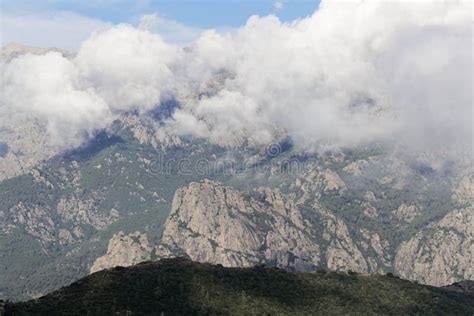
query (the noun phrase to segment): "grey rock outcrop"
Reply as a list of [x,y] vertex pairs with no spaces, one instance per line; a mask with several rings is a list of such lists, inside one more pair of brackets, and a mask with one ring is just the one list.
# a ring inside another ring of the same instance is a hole
[[[402,277],[437,286],[450,284],[460,280],[474,278],[474,235],[473,208],[469,207],[452,211],[439,221],[431,224],[414,234],[412,238],[398,245],[374,230],[352,226],[335,213],[325,208],[316,201],[310,208],[301,202],[301,197],[296,194],[284,194],[278,189],[262,187],[246,193],[213,181],[203,180],[178,189],[174,196],[171,212],[165,224],[161,242],[153,247],[146,238],[132,243],[132,237],[120,235],[111,239],[107,254],[96,261],[93,270],[120,265],[126,265],[157,257],[186,256],[196,261],[213,263],[233,267],[244,267],[264,263],[291,270],[308,271],[320,266],[333,270],[346,271],[350,270],[362,273],[384,273],[394,271]],[[405,205],[400,212],[400,219],[408,224],[412,218],[408,216],[415,209]],[[361,201],[362,211],[378,200],[372,192],[367,192],[365,201]],[[294,187],[304,187],[299,182]],[[337,190],[345,187],[340,183]],[[322,179],[323,191],[326,186]]]
[[[319,219],[323,228],[322,232],[311,222],[305,219],[293,195],[283,194],[279,189],[259,188],[247,194],[213,181],[205,180],[190,184],[177,190],[174,197],[171,212],[166,222],[161,242],[156,248],[146,246],[149,254],[137,253],[138,257],[132,260],[138,260],[151,257],[150,253],[154,250],[157,257],[166,257],[178,255],[184,255],[196,261],[214,263],[232,267],[251,266],[262,263],[266,263],[290,270],[306,271],[313,270],[318,266],[325,266],[333,270],[368,272],[369,267],[359,246],[350,235],[347,225],[334,214],[315,205],[313,212]],[[117,242],[117,236],[110,240],[108,254],[100,258],[96,266],[109,267],[118,263],[123,264],[131,261],[128,253],[123,260],[118,259],[126,253],[125,248],[130,248],[128,240]],[[385,259],[386,241],[380,241],[379,235],[374,235],[376,239],[370,244]],[[105,263],[112,257],[110,264]],[[322,262],[323,255],[327,261]]]
[[410,205],[403,203],[397,209],[393,211],[393,214],[400,220],[411,223],[412,222],[420,215],[420,211],[416,205]]
[[118,266],[130,266],[150,259],[154,248],[149,243],[147,236],[144,234],[137,232],[127,235],[122,232],[119,232],[112,237],[109,242],[107,252],[104,256],[97,258],[90,270],[91,274],[101,270]]
[[351,237],[345,223],[330,212],[326,211],[320,211],[322,217],[321,217],[324,228],[323,237],[328,243],[326,252],[327,266],[330,270],[340,270],[345,271],[350,270],[360,272],[368,272],[368,267],[363,255]]
[[402,277],[428,284],[436,286],[446,285],[464,279],[474,279],[474,208],[471,207],[459,210],[455,210],[451,212],[438,222],[417,233],[414,237],[400,245],[396,254],[394,266],[396,270]]
[[162,240],[163,244],[176,251],[184,253],[194,260],[222,264],[226,266],[249,266],[264,262],[272,262],[278,266],[298,270],[310,269],[319,264],[320,260],[320,250],[318,245],[312,240],[298,211],[290,199],[277,190],[261,189],[256,191],[258,198],[246,196],[236,190],[211,181],[206,180],[200,183],[192,183],[187,187],[179,189],[176,193],[173,202],[171,213],[166,223]]
[[68,57],[72,56],[71,53],[61,49],[55,48],[44,48],[27,46],[19,43],[12,42],[2,47],[1,46],[0,55],[0,61],[5,61],[7,62],[19,56],[27,54],[40,55],[45,54],[49,52],[56,52],[60,53],[64,56]]
[[87,198],[79,199],[73,196],[66,198],[61,198],[57,206],[57,212],[65,222],[73,222],[77,224],[87,224],[92,226],[98,230],[102,230],[118,219],[120,215],[119,211],[113,208],[107,213],[101,212],[97,209],[96,204],[99,198]]
[[15,176],[27,173],[36,165],[54,156],[59,151],[49,145],[49,139],[45,127],[34,119],[26,118],[12,121],[4,120],[0,120],[0,143],[4,145],[7,149],[0,157],[0,180],[11,178]]

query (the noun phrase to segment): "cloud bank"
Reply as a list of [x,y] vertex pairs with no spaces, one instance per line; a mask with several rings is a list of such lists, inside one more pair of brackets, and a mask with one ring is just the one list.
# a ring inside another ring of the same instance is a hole
[[[302,148],[317,148],[321,146],[354,146],[370,142],[393,141],[423,149],[454,145],[466,149],[472,146],[472,5],[470,1],[396,2],[355,1],[351,2],[323,1],[313,16],[283,24],[275,16],[251,17],[243,28],[225,33],[207,30],[184,49],[142,28],[120,25],[95,34],[81,45],[76,57],[68,60],[56,52],[40,56],[24,55],[3,66],[1,114],[26,112],[45,121],[54,141],[63,146],[77,145],[84,137],[99,128],[105,127],[122,111],[146,112],[156,106],[164,95],[175,95],[183,104],[166,123],[164,129],[180,135],[189,134],[223,144],[237,144],[243,139],[259,144],[269,143],[278,135],[287,134]],[[149,20],[156,23],[156,17]]]
[[29,54],[23,55],[2,66],[2,97],[0,115],[1,119],[10,119],[15,116],[29,115],[44,122],[52,139],[52,143],[62,148],[68,148],[78,146],[98,129],[106,127],[123,111],[146,111],[159,104],[162,92],[170,88],[174,64],[182,59],[183,49],[166,43],[157,35],[125,25],[120,25],[94,35],[83,43],[77,55],[71,59],[66,58],[57,52],[50,52],[41,56]]

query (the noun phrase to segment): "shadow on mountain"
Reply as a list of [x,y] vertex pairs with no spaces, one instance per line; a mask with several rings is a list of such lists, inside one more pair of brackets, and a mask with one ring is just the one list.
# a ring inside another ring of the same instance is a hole
[[125,142],[120,136],[114,135],[109,135],[105,130],[99,132],[90,140],[82,146],[65,152],[62,156],[65,160],[85,160],[97,154],[103,150],[109,147]]
[[171,96],[170,97],[164,98],[157,107],[150,111],[149,113],[152,118],[157,121],[163,121],[173,115],[176,109],[179,109],[181,105],[177,99]]
[[6,143],[0,143],[0,157],[6,157],[6,156],[8,152],[9,147],[8,146]]

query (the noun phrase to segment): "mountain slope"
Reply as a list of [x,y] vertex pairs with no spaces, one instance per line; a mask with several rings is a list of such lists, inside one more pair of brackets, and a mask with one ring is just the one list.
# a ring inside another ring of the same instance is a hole
[[82,315],[86,314],[101,315],[144,315],[225,314],[233,315],[252,314],[352,314],[358,313],[369,314],[428,314],[465,315],[474,313],[474,298],[471,294],[462,292],[458,286],[453,290],[425,286],[392,277],[320,272],[312,273],[289,273],[279,269],[262,267],[246,268],[225,268],[219,265],[201,264],[180,258],[144,263],[127,268],[120,267],[99,272],[78,281],[69,286],[36,300],[8,305],[6,315]]
[[[251,266],[259,262],[300,271],[322,267],[334,270],[380,273],[393,272],[411,280],[433,285],[445,285],[465,279],[472,279],[472,266],[474,250],[471,213],[473,204],[472,169],[449,164],[437,165],[422,157],[417,160],[394,156],[380,146],[335,150],[325,153],[305,153],[293,147],[290,139],[284,139],[268,148],[245,146],[235,148],[221,147],[196,138],[159,138],[156,129],[131,113],[117,121],[112,128],[101,132],[81,148],[55,155],[44,162],[24,169],[20,175],[0,180],[0,297],[17,301],[41,296],[86,275],[90,272],[117,265],[127,265],[168,256],[187,256],[193,260],[233,266]],[[9,142],[6,156],[0,159],[0,171],[10,170],[8,157],[16,152],[14,144]],[[243,235],[255,240],[233,238],[239,227],[250,234]],[[122,260],[131,249],[136,256]],[[436,265],[429,266],[431,258],[439,258]],[[205,223],[211,211],[213,223]],[[201,207],[193,208],[195,201]],[[447,252],[443,249],[461,249]]]

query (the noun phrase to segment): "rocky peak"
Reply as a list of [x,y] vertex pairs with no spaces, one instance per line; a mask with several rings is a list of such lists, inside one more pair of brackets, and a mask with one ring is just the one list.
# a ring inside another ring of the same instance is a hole
[[193,183],[177,191],[174,198],[171,213],[166,223],[162,241],[168,247],[178,249],[194,260],[223,264],[227,266],[248,266],[263,262],[271,261],[277,265],[290,268],[298,266],[316,266],[319,262],[319,246],[313,242],[305,230],[299,214],[296,213],[292,203],[281,192],[268,189],[259,189],[264,196],[258,199],[213,181],[205,180],[198,183]]
[[128,234],[124,234],[122,231],[113,235],[109,242],[107,252],[104,256],[98,258],[91,267],[90,272],[92,273],[117,266],[130,266],[150,259],[154,248],[149,243],[147,236],[139,232]]
[[7,62],[19,56],[27,54],[41,55],[45,54],[49,52],[58,52],[65,56],[69,56],[72,54],[66,51],[56,48],[43,48],[35,47],[24,45],[19,43],[11,42],[1,48],[0,53],[0,61],[5,61]]

